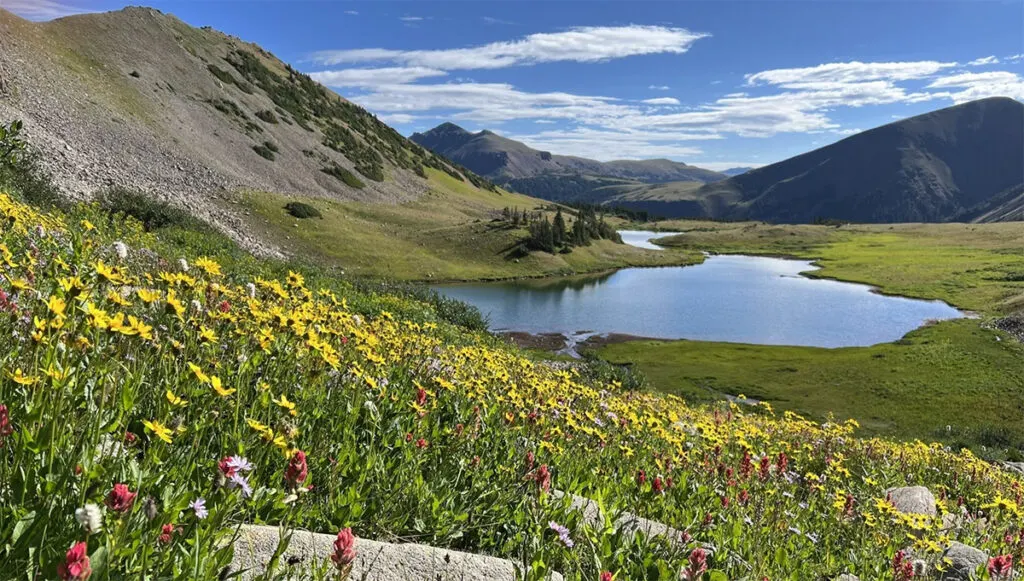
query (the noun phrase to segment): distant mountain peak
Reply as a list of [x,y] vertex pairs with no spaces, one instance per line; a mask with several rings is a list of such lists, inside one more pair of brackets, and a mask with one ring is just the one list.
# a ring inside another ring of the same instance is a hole
[[621,193],[625,189],[633,189],[653,184],[679,181],[705,183],[725,179],[723,174],[667,159],[601,161],[538,150],[487,129],[472,134],[451,123],[443,123],[427,132],[412,134],[411,139],[416,143],[450,159],[495,182],[524,193],[552,200],[604,202]]

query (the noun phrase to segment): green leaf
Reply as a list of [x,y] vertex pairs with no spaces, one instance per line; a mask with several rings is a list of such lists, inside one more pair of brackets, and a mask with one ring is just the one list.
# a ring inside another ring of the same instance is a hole
[[22,536],[27,529],[31,527],[35,520],[37,512],[33,511],[21,517],[15,526],[11,538],[11,543],[17,543],[18,539]]

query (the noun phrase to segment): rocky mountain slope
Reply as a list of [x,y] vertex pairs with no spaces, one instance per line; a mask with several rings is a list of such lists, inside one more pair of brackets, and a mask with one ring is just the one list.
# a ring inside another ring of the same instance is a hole
[[0,8],[0,120],[23,119],[27,138],[42,151],[57,180],[72,196],[87,197],[100,188],[121,184],[168,199],[225,230],[252,249],[274,251],[250,234],[239,209],[221,200],[217,192],[262,191],[368,202],[395,203],[420,198],[432,187],[425,168],[433,168],[486,188],[494,187],[411,142],[361,108],[336,95],[257,46],[209,28],[196,29],[173,16],[148,8],[128,8],[114,12],[74,16],[43,23],[28,22]]
[[992,221],[1019,220],[1024,214],[1024,104],[1009,98],[990,98],[946,108],[865,131],[828,146],[694,190],[684,188],[679,196],[630,202],[632,206],[665,216],[700,216],[731,219],[756,219],[776,222],[799,223],[825,218],[864,222],[940,222],[954,220]]
[[499,135],[489,130],[472,133],[452,123],[444,123],[427,132],[412,134],[411,140],[497,183],[527,194],[551,200],[606,202],[627,191],[631,191],[646,184],[680,181],[707,183],[725,179],[723,174],[666,159],[599,161],[579,157],[559,155],[534,149],[525,144]]

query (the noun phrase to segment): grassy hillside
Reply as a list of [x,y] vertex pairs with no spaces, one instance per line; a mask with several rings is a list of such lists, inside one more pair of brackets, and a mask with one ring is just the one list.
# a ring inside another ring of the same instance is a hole
[[[0,334],[10,338],[0,350],[0,563],[18,578],[53,578],[60,565],[91,568],[93,578],[223,578],[235,526],[251,521],[328,532],[350,527],[359,538],[410,541],[508,557],[530,581],[556,569],[572,581],[593,580],[606,571],[617,579],[676,578],[689,559],[707,559],[708,579],[833,578],[845,571],[869,579],[889,579],[895,552],[909,545],[935,566],[940,552],[954,538],[995,555],[1015,551],[1002,540],[1020,531],[1019,479],[972,456],[929,446],[855,437],[853,423],[817,424],[763,407],[694,406],[674,397],[632,391],[599,367],[581,366],[566,372],[533,362],[494,339],[450,324],[429,304],[406,297],[357,291],[341,277],[240,256],[221,238],[197,232],[146,232],[132,219],[83,206],[45,214],[0,194]],[[885,499],[888,487],[924,485],[936,492],[939,514],[954,513],[964,526],[943,527],[943,519],[902,515]],[[687,534],[679,544],[622,532],[610,523],[622,509],[666,523]],[[610,520],[587,523],[555,489],[598,499]],[[211,253],[199,258],[187,250],[199,247]],[[275,579],[289,574],[280,562]],[[971,523],[984,514],[985,529]]]
[[[430,170],[430,192],[417,200],[400,204],[375,204],[282,196],[266,193],[247,193],[239,199],[254,215],[253,225],[266,238],[302,257],[341,267],[352,275],[381,277],[404,280],[469,280],[526,277],[596,271],[631,265],[683,264],[700,260],[697,253],[682,250],[663,252],[645,250],[601,240],[567,254],[523,253],[515,251],[527,232],[496,220],[504,207],[533,210],[544,202],[518,194],[480,190],[440,172]],[[285,203],[299,199],[321,210],[322,219],[295,219],[284,210]]]

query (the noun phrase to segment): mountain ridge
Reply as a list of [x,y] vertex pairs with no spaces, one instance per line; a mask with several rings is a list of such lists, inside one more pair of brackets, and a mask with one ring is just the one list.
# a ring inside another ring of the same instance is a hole
[[735,220],[750,219],[787,223],[808,223],[822,218],[871,223],[900,222],[942,222],[959,219],[986,221],[1006,220],[1024,215],[1024,196],[1013,193],[1024,184],[1024,104],[1010,98],[994,97],[956,105],[877,127],[851,136],[830,145],[693,190],[673,199],[627,201],[624,205],[669,217],[704,217]]
[[623,189],[630,189],[652,184],[679,181],[696,181],[704,183],[724,179],[725,174],[666,159],[600,161],[576,156],[562,155],[535,149],[486,129],[474,134],[451,122],[445,122],[426,132],[411,134],[410,140],[447,158],[497,183],[523,193],[557,201],[607,202]]

